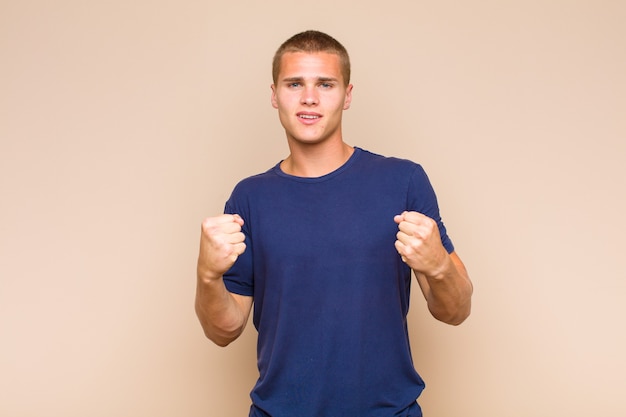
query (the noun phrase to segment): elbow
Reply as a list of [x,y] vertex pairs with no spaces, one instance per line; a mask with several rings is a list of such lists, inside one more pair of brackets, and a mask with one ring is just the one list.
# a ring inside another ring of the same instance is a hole
[[465,315],[447,316],[435,315],[434,316],[435,318],[440,321],[446,324],[453,326],[458,326],[462,324],[469,316],[469,314]]
[[226,347],[235,340],[242,334],[246,324],[246,320],[237,320],[233,319],[223,320],[216,320],[197,303],[195,308],[197,317],[204,333],[205,337],[219,347]]
[[469,312],[467,314],[455,316],[444,322],[452,326],[458,326],[462,324],[470,315]]
[[438,320],[446,324],[453,326],[458,326],[464,322],[470,316],[471,312],[471,302],[468,301],[466,304],[457,308],[443,311],[435,311],[431,310],[431,314]]
[[453,326],[457,326],[463,323],[471,315],[473,287],[470,282],[463,296],[459,297],[456,302],[442,305],[438,305],[441,309],[438,311],[431,310],[431,313],[440,321]]
[[232,339],[220,338],[212,336],[207,336],[207,338],[213,342],[216,345],[220,347],[225,347],[227,346],[235,340],[234,338]]
[[207,338],[216,345],[220,347],[226,347],[234,341],[241,335],[243,331],[243,327],[231,330],[219,329],[214,327],[208,326],[203,326],[204,333]]

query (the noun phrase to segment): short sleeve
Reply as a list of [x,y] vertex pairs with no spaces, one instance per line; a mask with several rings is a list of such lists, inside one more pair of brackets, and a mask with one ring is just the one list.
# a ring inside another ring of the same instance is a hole
[[224,283],[229,292],[247,296],[253,296],[254,290],[253,265],[253,249],[247,222],[249,218],[246,208],[242,204],[237,204],[235,195],[234,193],[225,205],[224,214],[239,214],[244,220],[244,225],[242,229],[245,237],[246,250],[238,258],[234,264],[223,276]]
[[407,204],[410,210],[419,212],[433,219],[437,223],[442,243],[448,253],[454,252],[454,246],[448,234],[445,226],[441,217],[437,199],[435,192],[427,175],[421,165],[417,164],[413,173],[409,185],[407,200]]

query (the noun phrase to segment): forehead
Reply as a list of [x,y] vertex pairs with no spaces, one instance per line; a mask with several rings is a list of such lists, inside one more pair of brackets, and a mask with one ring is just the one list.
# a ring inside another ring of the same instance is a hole
[[333,53],[323,52],[310,53],[302,52],[288,52],[282,55],[278,80],[289,78],[318,78],[322,77],[327,78],[334,78],[340,81],[344,81],[341,70],[341,61],[339,55]]

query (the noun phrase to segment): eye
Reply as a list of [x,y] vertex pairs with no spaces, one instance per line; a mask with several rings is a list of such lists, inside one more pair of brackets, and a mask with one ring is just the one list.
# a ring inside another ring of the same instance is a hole
[[329,83],[321,83],[320,86],[325,89],[328,89],[333,87],[333,84]]
[[300,86],[301,84],[298,82],[291,82],[293,83],[289,83],[288,86],[290,88],[296,88]]

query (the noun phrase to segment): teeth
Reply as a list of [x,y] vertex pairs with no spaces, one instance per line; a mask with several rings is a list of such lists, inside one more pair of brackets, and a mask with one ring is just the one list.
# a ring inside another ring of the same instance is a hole
[[315,119],[319,118],[319,116],[311,115],[301,115],[298,117],[306,119]]

